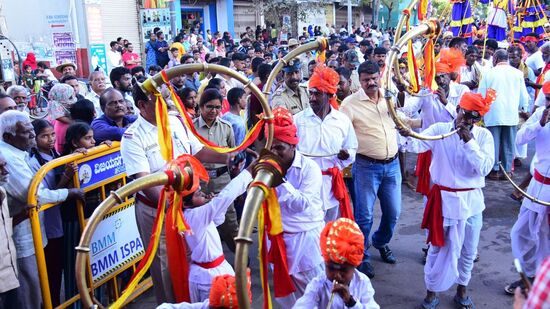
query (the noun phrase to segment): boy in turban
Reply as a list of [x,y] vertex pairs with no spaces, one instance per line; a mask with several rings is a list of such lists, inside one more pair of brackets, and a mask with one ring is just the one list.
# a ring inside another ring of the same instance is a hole
[[[490,88],[486,97],[468,92],[463,95],[457,108],[457,115],[455,121],[435,123],[421,133],[425,136],[439,136],[457,129],[457,133],[444,139],[432,140],[422,140],[409,138],[406,146],[409,151],[416,152],[432,151],[432,159],[429,169],[433,184],[429,192],[421,228],[428,228],[428,237],[427,242],[431,244],[427,254],[424,279],[428,294],[422,303],[421,308],[436,308],[439,303],[436,293],[446,291],[456,283],[457,289],[454,302],[462,308],[474,308],[473,300],[465,294],[470,279],[482,225],[482,213],[485,208],[482,189],[485,185],[485,177],[490,171],[494,163],[494,144],[492,136],[488,130],[474,125],[487,113],[496,95]],[[400,135],[409,136],[408,130],[400,130]]]
[[358,225],[351,220],[343,218],[327,223],[321,234],[320,243],[323,258],[325,262],[325,273],[317,277],[310,282],[303,297],[298,300],[293,309],[326,308],[362,308],[376,309],[380,307],[373,298],[375,292],[367,276],[355,269],[362,263],[364,247],[364,237]]
[[[273,110],[274,118],[274,139],[270,150],[277,155],[283,168],[287,170],[284,182],[275,188],[280,208],[280,216],[282,220],[283,234],[286,256],[280,258],[286,258],[289,274],[295,291],[285,295],[277,295],[278,281],[274,282],[276,299],[282,308],[292,308],[297,299],[302,296],[308,283],[314,278],[323,272],[323,263],[319,246],[319,237],[324,224],[324,216],[321,197],[322,175],[319,166],[312,160],[300,154],[296,149],[299,139],[297,135],[297,129],[294,124],[292,114],[283,107],[278,107]],[[269,259],[273,260],[271,254]],[[279,268],[275,264],[275,269]]]
[[310,106],[294,116],[299,140],[297,147],[300,152],[322,156],[312,158],[322,170],[323,178],[321,193],[326,222],[335,220],[340,216],[353,219],[348,193],[346,189],[341,170],[354,162],[358,143],[352,123],[347,116],[337,110],[336,93],[340,77],[338,73],[332,69],[323,65],[318,65],[309,81],[309,98]]

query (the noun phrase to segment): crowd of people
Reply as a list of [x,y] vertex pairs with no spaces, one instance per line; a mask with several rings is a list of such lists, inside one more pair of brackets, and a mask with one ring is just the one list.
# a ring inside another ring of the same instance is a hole
[[[41,308],[41,293],[26,200],[33,174],[47,162],[62,155],[85,152],[94,146],[119,141],[127,175],[131,181],[166,168],[158,137],[156,98],[139,87],[145,78],[180,65],[196,63],[216,64],[230,68],[263,90],[275,65],[289,52],[319,36],[326,36],[330,45],[324,53],[306,52],[286,62],[267,95],[273,111],[274,138],[271,148],[286,174],[283,182],[275,185],[280,221],[274,215],[269,221],[282,229],[281,237],[269,240],[280,248],[269,253],[276,273],[275,298],[282,308],[333,307],[378,308],[370,281],[375,275],[369,248],[374,246],[385,263],[396,264],[397,257],[389,246],[401,213],[402,185],[425,195],[426,207],[421,226],[427,230],[424,277],[427,295],[419,301],[422,308],[437,308],[440,294],[456,284],[455,302],[459,308],[475,308],[467,292],[478,250],[485,206],[483,192],[486,181],[504,181],[498,162],[509,175],[521,164],[532,164],[531,175],[522,181],[528,193],[543,201],[550,200],[549,132],[550,110],[550,42],[543,42],[534,34],[524,43],[504,47],[495,40],[476,40],[472,44],[447,32],[434,41],[436,90],[423,88],[420,94],[411,93],[406,50],[399,54],[400,77],[391,85],[400,118],[411,128],[396,128],[380,84],[381,75],[391,68],[386,58],[393,40],[393,30],[379,31],[375,25],[360,25],[349,34],[345,28],[338,30],[328,26],[305,28],[297,38],[274,26],[247,30],[236,43],[227,32],[201,35],[180,33],[169,43],[160,30],[154,31],[145,45],[146,59],[142,61],[130,42],[121,38],[110,43],[107,73],[99,68],[90,74],[87,85],[76,77],[76,64],[67,61],[54,68],[63,76],[47,90],[48,106],[34,104],[29,90],[55,79],[48,67],[29,54],[24,67],[25,85],[13,85],[0,95],[0,196],[2,200],[0,264],[0,308]],[[207,170],[210,181],[184,199],[184,215],[193,233],[184,237],[189,249],[189,302],[203,304],[192,308],[233,308],[236,303],[234,269],[225,259],[222,240],[233,254],[245,196],[259,152],[265,146],[265,133],[239,155],[219,153],[205,146],[187,127],[183,117],[190,117],[194,130],[205,139],[221,147],[238,147],[261,117],[262,106],[239,79],[220,73],[197,72],[176,76],[157,89],[168,105],[173,157],[186,154],[196,157]],[[99,202],[93,195],[71,187],[78,166],[72,164],[48,174],[38,191],[39,204],[60,204],[40,213],[51,297],[54,307],[77,293],[74,278],[74,250],[80,234],[74,201],[85,201],[87,216]],[[524,198],[517,221],[511,230],[512,250],[531,282],[547,285],[550,244],[548,208]],[[161,308],[189,308],[174,295],[164,240],[163,236],[150,270],[156,299]],[[162,187],[153,187],[136,193],[136,221],[145,247],[149,244]],[[534,302],[549,304],[548,286],[534,288],[524,308],[540,308]],[[505,287],[519,303],[525,301],[525,287],[520,280]],[[457,133],[440,140],[420,140],[411,137],[413,131],[436,137],[456,129]],[[372,233],[376,201],[382,214],[378,228]],[[527,163],[527,143],[535,143],[535,159]],[[419,153],[416,166],[407,166],[406,153]],[[180,115],[170,91],[175,92],[187,115]],[[47,117],[33,120],[37,108],[46,108]],[[413,45],[418,52],[426,42],[417,38]],[[511,197],[519,200],[523,196],[515,191]],[[542,274],[534,280],[538,268]]]

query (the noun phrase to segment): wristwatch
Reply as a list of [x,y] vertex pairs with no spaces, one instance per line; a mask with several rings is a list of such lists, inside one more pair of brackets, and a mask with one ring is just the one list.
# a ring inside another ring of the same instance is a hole
[[349,301],[345,303],[345,306],[349,308],[350,307],[354,307],[356,304],[356,302],[354,298],[352,298],[354,297],[350,295],[350,297]]

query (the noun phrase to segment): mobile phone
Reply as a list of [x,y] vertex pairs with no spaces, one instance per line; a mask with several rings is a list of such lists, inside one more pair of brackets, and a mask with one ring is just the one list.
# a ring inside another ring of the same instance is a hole
[[[522,268],[520,261],[518,259],[514,259],[514,263],[516,270],[519,274],[522,281],[524,285],[526,290],[531,290],[531,283],[523,271]],[[526,294],[525,291],[521,291],[525,294]]]

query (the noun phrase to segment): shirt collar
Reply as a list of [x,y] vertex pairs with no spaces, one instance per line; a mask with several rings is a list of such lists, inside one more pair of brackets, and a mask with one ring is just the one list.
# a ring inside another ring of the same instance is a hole
[[[373,103],[377,103],[379,102],[374,102],[365,92],[363,88],[361,87],[358,92],[359,100],[364,101],[369,101]],[[379,88],[379,96],[378,101],[379,101],[384,98],[384,96],[381,90]]]
[[[14,156],[19,157],[24,156],[25,159],[25,161],[28,156],[28,152],[15,147],[3,141],[0,141],[0,145],[8,151],[11,152]],[[4,158],[7,159],[9,158]]]
[[[304,116],[309,117],[313,117],[319,119],[320,119],[313,111],[311,107],[307,107],[304,111],[303,110]],[[333,107],[329,105],[330,110],[325,119],[329,117],[333,117],[334,113],[333,114],[334,109]]]
[[294,168],[293,167],[301,169],[302,165],[303,156],[301,155],[299,151],[295,150],[295,156],[290,168]]
[[286,82],[283,81],[282,85],[291,96],[299,95],[296,92],[287,86]]
[[136,122],[140,122],[140,125],[143,126],[145,131],[148,132],[151,130],[157,130],[157,126],[152,124],[140,115],[138,115],[138,120],[137,118]]
[[205,127],[210,128],[216,126],[219,120],[217,116],[215,120],[212,124],[213,125],[209,127],[206,122],[203,118],[201,114],[198,118],[199,127],[201,128]]

